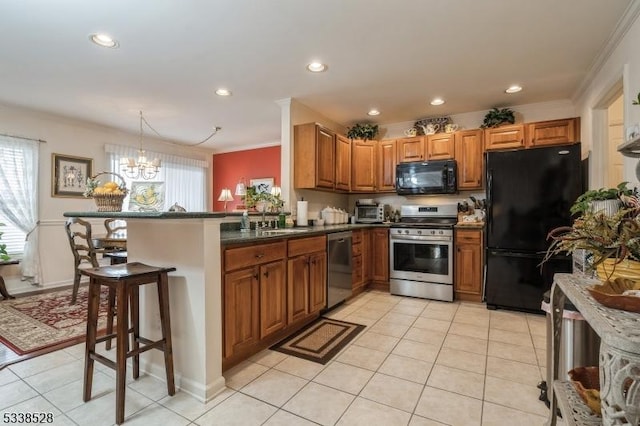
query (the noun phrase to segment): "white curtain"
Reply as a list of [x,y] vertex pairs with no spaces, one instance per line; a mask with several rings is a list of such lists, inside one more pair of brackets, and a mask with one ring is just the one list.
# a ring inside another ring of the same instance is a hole
[[6,220],[26,234],[26,238],[23,257],[21,262],[23,279],[27,279],[33,284],[38,284],[40,280],[40,266],[38,246],[38,186],[39,142],[10,136],[0,135],[0,209]]
[[[158,173],[154,178],[145,182],[164,182],[165,194],[163,212],[176,203],[192,212],[206,210],[206,170],[209,164],[205,161],[150,151],[146,150],[146,157],[150,160],[157,158],[161,160],[162,164]],[[123,176],[129,189],[133,181],[143,181],[143,178],[133,179],[126,176],[120,169],[120,159],[124,157],[138,158],[138,152],[136,148],[118,145],[106,144],[105,148],[108,158],[108,163],[111,171]],[[128,197],[123,202],[123,210],[127,210],[129,202]]]

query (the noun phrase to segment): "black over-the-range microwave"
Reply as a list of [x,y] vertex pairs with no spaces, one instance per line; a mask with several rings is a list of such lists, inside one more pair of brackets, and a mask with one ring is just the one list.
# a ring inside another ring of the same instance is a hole
[[439,160],[437,161],[417,162],[401,163],[396,166],[396,192],[400,195],[443,194],[452,194],[457,192],[457,185],[456,181],[457,167],[455,160]]

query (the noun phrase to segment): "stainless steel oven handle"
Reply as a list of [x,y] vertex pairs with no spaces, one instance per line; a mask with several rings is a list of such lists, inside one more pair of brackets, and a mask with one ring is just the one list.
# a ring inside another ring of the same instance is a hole
[[439,241],[452,241],[452,237],[448,236],[423,236],[401,235],[391,235],[391,240],[406,240],[426,242]]

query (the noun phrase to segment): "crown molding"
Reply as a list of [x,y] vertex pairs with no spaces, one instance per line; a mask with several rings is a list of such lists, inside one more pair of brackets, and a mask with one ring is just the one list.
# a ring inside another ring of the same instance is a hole
[[632,0],[618,22],[615,28],[606,41],[587,72],[585,76],[572,97],[572,100],[575,104],[585,94],[589,86],[603,67],[614,51],[628,32],[640,14],[640,1]]

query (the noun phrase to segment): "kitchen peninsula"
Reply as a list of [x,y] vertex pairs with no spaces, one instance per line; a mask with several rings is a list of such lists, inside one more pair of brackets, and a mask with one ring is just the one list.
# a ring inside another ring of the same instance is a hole
[[[64,217],[101,218],[127,219],[127,242],[128,260],[156,266],[176,266],[176,271],[169,274],[170,308],[171,313],[175,376],[177,386],[204,402],[209,401],[226,386],[222,374],[221,273],[220,223],[227,221],[237,221],[238,217],[227,217],[224,213],[138,212],[66,212]],[[159,338],[160,334],[156,289],[145,285],[140,290],[140,316],[141,334],[153,339]],[[141,368],[164,381],[164,362],[160,351],[150,351],[141,355]]]
[[[180,388],[203,401],[208,401],[226,386],[222,371],[224,362],[223,351],[223,334],[222,266],[223,250],[230,245],[250,245],[258,241],[280,241],[284,238],[315,236],[332,232],[374,227],[385,227],[385,225],[338,225],[265,231],[259,235],[255,232],[221,231],[221,224],[239,222],[239,214],[201,212],[65,212],[65,217],[126,219],[127,223],[127,244],[128,260],[156,266],[171,266],[176,268],[175,272],[169,274],[170,303],[176,384]],[[156,289],[148,286],[140,289],[141,334],[153,339],[160,336]],[[149,351],[141,356],[141,368],[164,381],[164,363],[161,352]],[[385,249],[384,258],[388,255]]]

